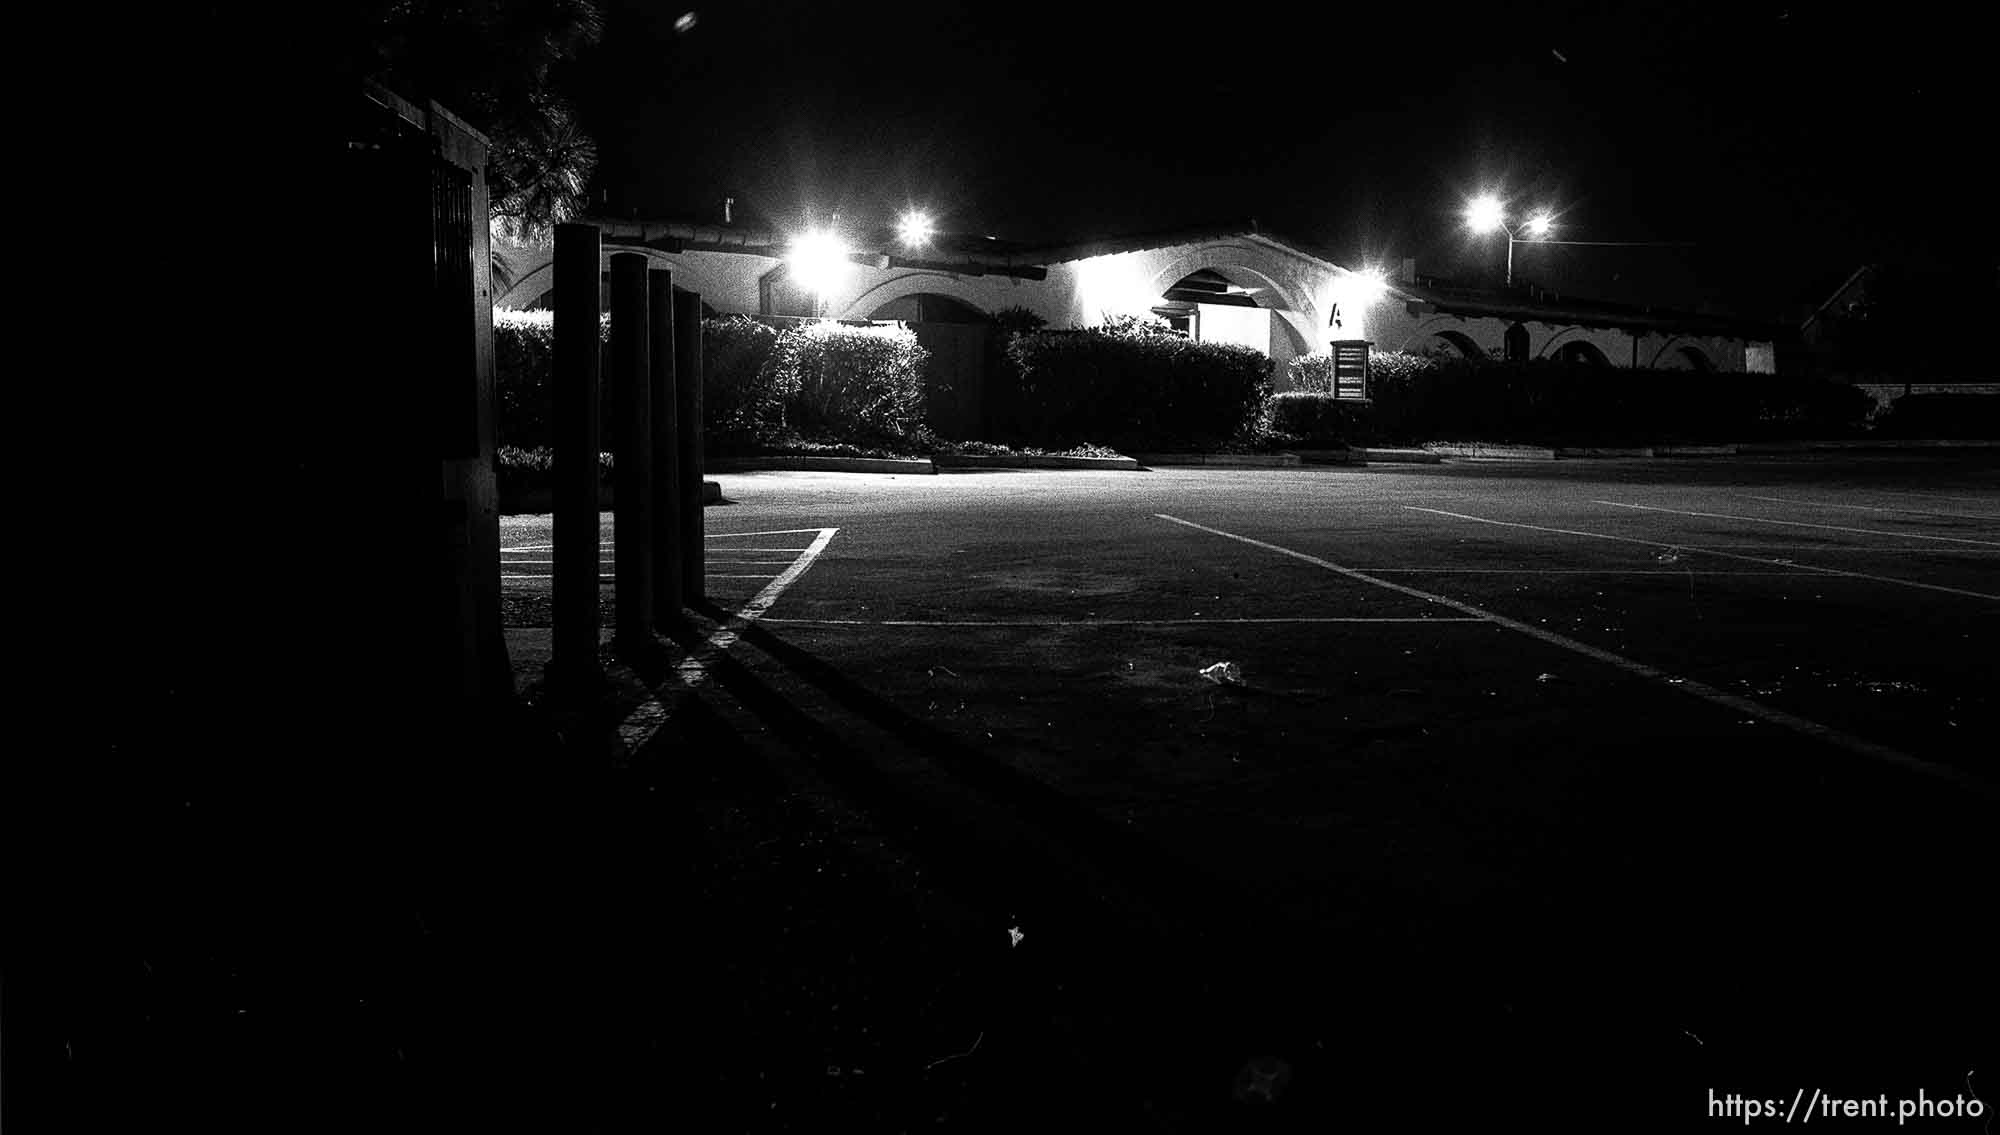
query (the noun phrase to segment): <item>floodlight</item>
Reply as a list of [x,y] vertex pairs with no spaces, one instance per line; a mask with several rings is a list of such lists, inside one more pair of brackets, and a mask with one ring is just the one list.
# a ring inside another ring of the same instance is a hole
[[897,230],[900,241],[905,247],[917,247],[928,243],[935,231],[931,218],[922,211],[912,210],[903,215],[898,224]]
[[1468,225],[1474,232],[1484,233],[1504,228],[1505,219],[1504,206],[1496,196],[1484,195],[1469,203],[1466,211],[1465,218]]
[[813,230],[793,239],[787,251],[786,260],[791,272],[804,286],[817,295],[823,296],[840,285],[852,265],[849,256],[850,249],[846,242],[831,230]]

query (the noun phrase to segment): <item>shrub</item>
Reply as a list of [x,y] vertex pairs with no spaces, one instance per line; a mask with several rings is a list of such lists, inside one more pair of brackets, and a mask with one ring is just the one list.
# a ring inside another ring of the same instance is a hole
[[850,326],[827,321],[792,328],[779,337],[764,367],[768,374],[761,377],[783,402],[785,426],[801,435],[821,440],[871,444],[908,442],[923,437],[924,405],[923,365],[927,355],[907,326]]
[[1034,311],[1022,306],[1013,306],[994,312],[986,341],[983,401],[985,434],[989,437],[1017,437],[1022,435],[1024,411],[1020,388],[1020,376],[1008,349],[1016,336],[1036,332],[1046,326],[1046,320]]
[[1238,442],[1252,433],[1271,386],[1269,360],[1260,352],[1243,346],[1194,342],[1164,327],[1128,320],[1101,328],[1056,332],[1043,331],[1016,336],[1008,350],[1020,378],[1021,434],[1034,445],[1066,446],[1094,438],[1118,447],[1205,445]]
[[[726,447],[738,436],[757,436],[777,426],[783,414],[779,399],[763,372],[779,333],[744,315],[703,320],[703,404],[705,433]],[[498,438],[501,445],[526,450],[553,445],[550,398],[553,367],[553,312],[500,310],[494,312]],[[600,441],[608,446],[614,437],[616,406],[608,382],[600,392]],[[610,316],[600,316],[600,376],[610,376]]]
[[1543,359],[1513,364],[1379,352],[1371,356],[1369,427],[1375,439],[1403,443],[1464,439],[1553,443],[1624,444],[1849,435],[1858,430],[1870,406],[1866,393],[1845,384],[1786,376],[1591,367]]
[[1336,399],[1331,393],[1312,391],[1291,391],[1274,395],[1267,404],[1265,424],[1273,442],[1279,445],[1296,445],[1304,447],[1328,447],[1352,444],[1365,444],[1368,440],[1368,405],[1351,399]]
[[[553,311],[497,310],[493,313],[498,440],[501,445],[531,449],[553,445],[550,393],[553,368]],[[609,364],[609,314],[599,316],[600,374]],[[611,438],[610,398],[600,398],[600,429],[603,440]]]
[[755,440],[782,421],[783,401],[767,364],[779,339],[778,331],[749,317],[735,315],[703,320],[703,411],[705,431],[725,447],[733,440]]
[[493,316],[499,444],[504,448],[526,449],[549,446],[552,442],[548,394],[552,369],[553,313],[497,310]]
[[1334,390],[1334,372],[1332,355],[1325,353],[1317,353],[1296,357],[1288,363],[1288,374],[1291,384],[1290,390],[1295,393],[1332,394]]
[[[515,446],[502,446],[496,452],[497,491],[502,502],[514,502],[529,494],[552,489],[553,455],[551,449],[544,447],[527,448]],[[601,483],[608,483],[611,476],[613,454],[602,451],[599,455],[599,478]]]
[[1876,423],[1875,433],[1885,436],[1904,438],[1968,439],[1988,440],[2000,439],[2000,394],[1936,392],[1904,395],[1895,399]]

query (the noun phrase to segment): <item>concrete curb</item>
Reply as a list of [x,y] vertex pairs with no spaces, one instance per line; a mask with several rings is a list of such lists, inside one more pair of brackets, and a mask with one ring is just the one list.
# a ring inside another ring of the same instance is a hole
[[1360,447],[1349,450],[1362,463],[1397,463],[1430,464],[1442,463],[1442,455],[1425,449]]
[[1557,459],[1594,458],[1649,458],[1655,455],[1653,447],[1559,447],[1554,450],[1554,454]]
[[1123,456],[1112,458],[1049,456],[996,455],[939,455],[931,459],[938,469],[973,468],[1086,469],[1138,470],[1141,466],[1139,460]]
[[1352,447],[1346,449],[1298,450],[1291,451],[1305,464],[1367,465],[1372,464],[1438,464],[1443,462],[1443,454],[1423,449]]
[[1319,465],[1345,465],[1361,463],[1355,457],[1354,451],[1347,449],[1299,449],[1290,451],[1304,464]]
[[1488,460],[1555,460],[1556,452],[1553,448],[1528,446],[1478,444],[1433,444],[1422,447],[1426,451],[1444,456]]
[[1739,446],[1732,444],[1722,445],[1675,445],[1654,447],[1654,456],[1666,457],[1735,456],[1739,451]]
[[1956,448],[2000,448],[2000,440],[1940,439],[1851,439],[1807,442],[1807,447],[1812,450],[1878,450]]
[[1235,454],[1223,453],[1201,454],[1141,454],[1130,455],[1142,466],[1210,466],[1277,467],[1296,466],[1301,464],[1300,458],[1294,453],[1266,454]]
[[704,467],[707,472],[801,471],[822,471],[930,475],[938,471],[930,459],[901,459],[783,456],[769,456],[705,461]]

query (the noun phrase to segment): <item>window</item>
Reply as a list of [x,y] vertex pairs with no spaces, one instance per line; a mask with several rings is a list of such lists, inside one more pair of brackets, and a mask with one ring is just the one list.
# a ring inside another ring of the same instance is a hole
[[1172,328],[1192,340],[1199,339],[1200,312],[1194,303],[1171,303],[1158,307],[1152,308],[1151,313],[1163,320]]

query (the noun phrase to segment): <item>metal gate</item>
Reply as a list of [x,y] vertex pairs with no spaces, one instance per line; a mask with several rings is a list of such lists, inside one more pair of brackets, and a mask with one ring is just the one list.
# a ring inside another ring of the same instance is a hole
[[908,324],[929,356],[924,373],[927,416],[931,428],[948,439],[982,438],[986,436],[985,375],[987,340],[991,330],[986,324],[966,323],[916,322]]

